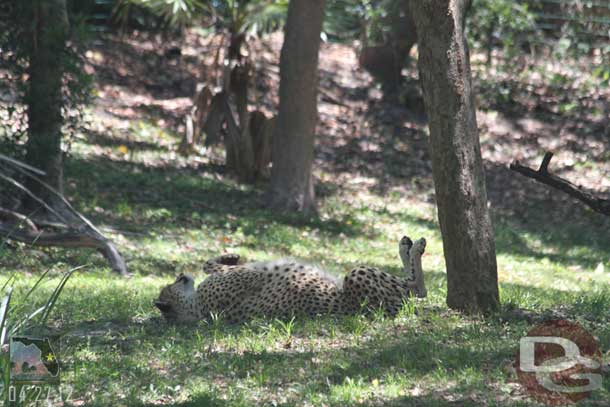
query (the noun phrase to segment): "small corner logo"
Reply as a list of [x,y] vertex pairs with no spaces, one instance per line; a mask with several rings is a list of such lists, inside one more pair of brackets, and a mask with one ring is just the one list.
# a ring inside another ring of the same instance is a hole
[[49,338],[13,337],[10,344],[11,378],[11,383],[30,384],[59,384],[59,364]]
[[578,324],[564,320],[556,320],[543,323],[530,330],[527,335],[520,340],[520,348],[518,353],[516,366],[519,381],[526,390],[528,394],[538,401],[550,406],[573,404],[590,396],[591,392],[602,387],[601,364],[601,353],[596,339],[588,332]]

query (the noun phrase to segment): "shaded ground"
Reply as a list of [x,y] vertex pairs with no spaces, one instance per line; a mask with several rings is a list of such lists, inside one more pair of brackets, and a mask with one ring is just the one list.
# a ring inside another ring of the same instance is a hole
[[[98,97],[91,109],[88,130],[78,135],[66,164],[67,195],[78,207],[117,242],[135,276],[128,281],[111,275],[100,255],[88,251],[32,250],[21,245],[5,244],[0,247],[0,273],[18,272],[15,297],[22,296],[40,271],[49,267],[56,278],[71,265],[90,264],[86,271],[72,278],[54,316],[54,325],[65,332],[62,354],[63,387],[72,390],[69,405],[282,406],[480,406],[533,406],[515,379],[513,363],[520,337],[532,327],[528,321],[510,319],[515,306],[578,321],[598,337],[603,351],[610,350],[610,221],[559,194],[509,172],[506,167],[515,157],[535,166],[547,148],[557,152],[551,168],[601,195],[609,192],[608,104],[601,91],[583,87],[576,95],[582,106],[571,107],[566,83],[553,89],[533,86],[526,79],[515,83],[479,74],[481,139],[496,237],[503,306],[498,314],[486,319],[468,318],[448,311],[444,305],[446,286],[442,248],[436,217],[424,117],[419,109],[386,103],[367,75],[358,69],[352,48],[328,43],[322,46],[318,135],[315,168],[320,206],[319,219],[276,214],[264,208],[260,200],[265,185],[240,186],[223,172],[221,151],[213,149],[186,158],[176,154],[195,84],[202,80],[201,63],[213,60],[216,44],[190,33],[184,41],[108,38],[91,47],[88,67],[98,75]],[[256,321],[241,327],[228,327],[220,320],[192,327],[166,325],[151,305],[159,289],[181,271],[202,279],[201,263],[222,251],[236,252],[251,260],[282,256],[302,257],[338,274],[362,263],[400,273],[396,242],[404,234],[429,239],[424,263],[429,297],[393,320],[376,316],[287,321]],[[269,113],[276,109],[280,36],[273,36],[266,42],[253,45],[251,51],[260,64],[252,105]],[[605,376],[603,389],[582,405],[605,406],[610,402],[610,379]],[[49,286],[36,294],[38,301],[51,291]],[[504,102],[505,86],[516,97]],[[182,56],[168,51],[179,45]]]
[[[509,171],[508,164],[516,159],[537,167],[545,151],[556,152],[550,170],[601,196],[610,196],[610,122],[609,91],[596,88],[584,79],[582,72],[549,63],[544,72],[554,80],[545,80],[535,73],[517,80],[499,71],[494,78],[486,70],[478,70],[475,63],[480,100],[479,121],[490,203],[496,223],[511,224],[517,234],[527,232],[546,240],[546,228],[560,229],[558,245],[569,246],[576,241],[596,245],[610,245],[610,220],[595,214],[573,199]],[[182,42],[139,39],[107,39],[90,52],[90,59],[99,79],[100,96],[95,105],[94,130],[86,135],[88,147],[79,152],[86,159],[110,159],[116,172],[121,167],[144,173],[151,167],[166,171],[189,169],[189,173],[224,179],[219,151],[207,151],[203,156],[177,157],[177,139],[184,131],[184,116],[188,111],[196,84],[211,76],[212,69],[201,66],[213,66],[219,39],[206,39],[189,32]],[[427,142],[425,119],[417,107],[386,103],[368,75],[358,68],[354,49],[343,45],[323,43],[320,60],[319,126],[316,147],[315,175],[318,181],[318,195],[322,198],[335,195],[346,197],[367,190],[382,199],[390,194],[433,204],[434,196]],[[256,67],[255,88],[251,94],[252,107],[273,114],[276,110],[281,35],[272,35],[264,43],[254,42],[250,48]],[[170,58],[165,55],[179,47],[182,56]],[[558,218],[564,220],[558,228],[553,227]],[[573,230],[588,229],[586,236]],[[158,193],[150,189],[133,193]]]
[[[481,93],[479,119],[483,152],[489,179],[488,186],[492,205],[509,210],[521,209],[540,200],[544,189],[502,169],[515,158],[535,166],[547,149],[556,153],[553,165],[557,173],[601,195],[610,195],[610,162],[608,152],[610,145],[610,108],[607,102],[610,92],[583,82],[581,72],[565,71],[549,63],[545,72],[558,78],[551,81],[533,78],[508,79],[489,77],[484,70],[476,82]],[[340,186],[357,175],[365,179],[382,195],[394,189],[417,196],[431,193],[432,188],[424,118],[419,105],[403,106],[386,103],[368,75],[358,68],[354,49],[339,44],[323,44],[320,59],[319,123],[316,150],[316,174],[324,190],[327,174]],[[147,41],[141,38],[105,41],[89,54],[99,79],[100,95],[96,103],[96,112],[108,129],[129,128],[129,123],[109,119],[148,120],[172,134],[181,135],[184,131],[184,116],[190,107],[196,84],[211,76],[211,70],[201,67],[213,65],[219,39],[208,40],[191,33],[182,41]],[[256,67],[256,86],[251,93],[251,106],[271,114],[277,112],[278,59],[281,35],[273,35],[264,43],[255,42],[250,48]],[[545,202],[548,212],[574,213],[575,208],[559,197],[557,203]],[[168,58],[167,53],[178,46],[182,56]]]

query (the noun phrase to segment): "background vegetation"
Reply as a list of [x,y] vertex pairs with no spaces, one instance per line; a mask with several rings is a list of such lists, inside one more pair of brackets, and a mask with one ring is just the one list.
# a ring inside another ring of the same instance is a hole
[[[519,340],[538,320],[561,317],[577,321],[597,337],[608,361],[610,343],[610,221],[549,189],[512,174],[505,166],[515,158],[536,165],[547,148],[556,151],[555,171],[603,197],[610,191],[608,31],[609,8],[602,2],[476,0],[470,22],[473,69],[478,96],[481,139],[498,255],[502,309],[487,318],[465,316],[446,309],[446,275],[435,207],[425,119],[415,81],[418,76],[413,62],[406,62],[400,99],[385,100],[377,83],[357,65],[356,55],[366,35],[370,44],[385,42],[390,29],[383,21],[390,14],[393,1],[345,2],[335,0],[328,3],[320,61],[319,123],[314,163],[319,209],[318,216],[280,215],[264,207],[264,179],[254,184],[240,184],[224,170],[224,150],[213,146],[186,157],[178,152],[201,67],[214,66],[217,50],[227,46],[221,39],[234,33],[259,32],[262,37],[248,38],[248,51],[256,67],[250,104],[268,113],[276,110],[280,37],[270,31],[281,26],[280,14],[259,16],[259,4],[281,10],[281,2],[181,2],[72,2],[71,20],[87,22],[90,37],[83,48],[70,48],[83,64],[74,72],[94,78],[92,83],[77,81],[93,100],[88,104],[76,102],[85,119],[65,142],[65,196],[118,244],[133,274],[129,280],[111,274],[104,259],[94,251],[37,248],[4,240],[0,244],[0,274],[14,277],[12,298],[19,303],[46,269],[48,278],[31,295],[32,306],[43,305],[68,269],[88,264],[70,277],[49,321],[51,331],[61,334],[62,394],[70,405],[284,406],[455,405],[524,406],[533,404],[516,381],[514,362]],[[284,321],[257,320],[240,327],[227,326],[219,319],[193,326],[170,326],[151,305],[160,288],[184,271],[202,281],[201,263],[222,251],[237,252],[251,261],[291,255],[316,263],[338,275],[361,263],[400,273],[397,241],[404,234],[429,240],[423,261],[429,297],[405,309],[396,319],[355,317]],[[0,82],[1,152],[11,154],[24,146],[22,75],[8,36],[3,36],[0,72]],[[610,379],[605,371],[604,388],[580,405],[605,406],[610,402]],[[9,195],[3,183],[0,202]]]

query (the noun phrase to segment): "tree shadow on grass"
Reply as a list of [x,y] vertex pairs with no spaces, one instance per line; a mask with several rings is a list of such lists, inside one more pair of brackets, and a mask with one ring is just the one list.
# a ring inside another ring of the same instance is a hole
[[[83,213],[99,225],[107,224],[126,232],[132,242],[154,238],[153,230],[163,237],[166,232],[175,233],[178,240],[189,230],[217,230],[228,236],[239,229],[245,236],[256,236],[257,242],[266,242],[271,251],[285,251],[287,241],[269,238],[271,232],[262,226],[275,223],[299,228],[313,228],[330,237],[362,237],[366,225],[354,214],[348,214],[344,218],[325,220],[297,215],[278,214],[264,207],[261,192],[253,187],[244,187],[223,179],[222,169],[213,165],[201,165],[196,168],[178,168],[172,163],[151,167],[141,163],[119,162],[100,158],[84,160],[73,157],[67,160],[68,195]],[[525,202],[527,217],[504,216],[502,209],[494,212],[497,254],[517,255],[538,260],[547,259],[553,262],[590,268],[607,262],[610,257],[610,246],[606,244],[610,238],[610,222],[602,217],[596,215],[597,223],[585,209],[576,204],[573,217],[558,220],[548,209],[543,198],[535,197]],[[367,208],[376,217],[387,217],[390,223],[404,223],[416,225],[431,233],[438,234],[437,222],[407,212],[389,212],[386,208]],[[141,259],[150,270],[158,268],[171,273],[176,269],[176,262],[163,259]],[[542,243],[541,247],[533,247],[523,235],[529,235]],[[381,232],[366,232],[368,237],[375,237]]]
[[140,151],[144,150],[155,151],[168,151],[167,147],[162,145],[157,142],[140,141],[136,140],[131,140],[128,138],[117,138],[105,133],[89,129],[86,133],[88,143],[104,147],[109,147],[116,148],[120,146],[125,146],[131,151]]
[[[517,255],[538,260],[547,259],[553,262],[569,265],[577,265],[588,268],[595,268],[598,264],[607,262],[610,257],[610,227],[610,223],[600,215],[596,223],[589,217],[590,223],[584,222],[582,218],[565,219],[557,220],[552,213],[545,213],[544,207],[538,207],[537,210],[544,219],[535,219],[531,222],[520,222],[515,219],[506,218],[498,214],[493,214],[496,248],[497,254]],[[426,229],[431,233],[439,233],[438,224],[434,221],[403,212],[391,215],[398,221],[417,225]],[[530,235],[542,243],[540,248],[534,248],[523,235]]]
[[[409,322],[382,324],[375,328],[367,324],[363,335],[350,331],[349,317],[322,317],[306,321],[297,319],[292,341],[311,340],[311,335],[319,335],[320,339],[332,343],[328,327],[347,333],[350,338],[342,338],[339,346],[294,349],[278,347],[278,339],[271,339],[261,351],[249,350],[242,351],[224,350],[205,350],[218,339],[239,337],[246,328],[246,335],[257,338],[268,333],[264,321],[238,326],[220,324],[215,331],[211,325],[169,325],[157,317],[144,320],[135,328],[130,323],[95,321],[79,334],[86,334],[87,329],[97,333],[87,341],[87,348],[96,353],[106,347],[120,348],[125,364],[117,367],[135,388],[145,388],[144,383],[163,383],[171,387],[179,384],[200,382],[211,385],[208,390],[196,390],[187,402],[165,405],[188,406],[209,401],[212,405],[251,405],[257,401],[247,390],[231,394],[237,399],[222,399],[215,394],[216,383],[222,383],[218,391],[259,374],[260,383],[251,385],[259,393],[277,392],[296,385],[297,390],[285,405],[298,405],[305,389],[330,397],[334,386],[342,386],[347,378],[362,380],[365,384],[397,374],[408,378],[405,390],[416,387],[417,382],[436,381],[430,374],[439,371],[441,381],[446,380],[453,384],[443,389],[423,388],[423,395],[398,397],[387,401],[387,405],[415,405],[426,402],[442,406],[473,405],[498,391],[491,384],[514,379],[501,368],[514,360],[520,336],[532,325],[525,320],[511,320],[509,330],[501,312],[484,319],[471,319],[453,314],[454,322],[446,316],[447,309],[423,306],[418,316]],[[144,345],[148,349],[167,349],[168,345],[179,350],[170,365],[161,370],[148,370],[145,378],[141,376],[141,368],[128,359],[137,358]],[[545,296],[553,298],[557,306],[563,304],[575,313],[567,317],[579,318],[585,315],[575,295],[565,302],[562,291],[507,284],[511,289],[527,291],[532,297]],[[599,306],[607,308],[610,303],[609,297]],[[196,353],[205,353],[203,358],[190,358]],[[104,335],[104,329],[113,329],[113,335]],[[365,406],[366,402],[349,404]],[[129,405],[147,405],[142,402]]]
[[[200,165],[197,169],[177,168],[171,166],[151,167],[138,163],[115,162],[108,160],[71,158],[66,164],[66,175],[76,184],[71,193],[84,212],[97,222],[121,225],[122,229],[136,231],[172,226],[179,227],[196,227],[204,223],[207,227],[220,229],[243,227],[248,228],[252,225],[273,222],[299,227],[313,227],[327,234],[354,236],[359,233],[359,223],[356,219],[345,221],[329,220],[290,214],[279,214],[264,208],[262,192],[252,187],[238,185],[231,181],[220,180],[218,176],[223,177],[218,167],[210,165]],[[97,206],[105,209],[103,215],[93,210]],[[153,214],[155,210],[164,210],[158,217]],[[153,215],[143,219],[151,210]],[[140,226],[131,229],[128,224]]]
[[[189,397],[188,401],[178,403],[164,404],[168,406],[179,407],[220,407],[229,405],[235,405],[235,402],[229,402],[218,397],[211,392],[197,392]],[[149,407],[158,406],[158,403],[154,403],[150,404],[143,404],[142,407]]]
[[[178,240],[188,230],[216,230],[228,236],[238,230],[246,236],[256,236],[256,248],[267,247],[273,251],[285,251],[289,242],[272,235],[273,231],[263,226],[277,224],[317,230],[329,237],[363,237],[366,221],[358,220],[358,214],[351,213],[340,219],[307,218],[299,215],[278,214],[264,207],[262,193],[254,187],[244,187],[223,179],[222,169],[213,165],[201,165],[197,168],[177,168],[170,163],[164,166],[152,167],[137,163],[119,162],[101,159],[87,160],[72,158],[66,164],[67,177],[75,184],[68,192],[81,210],[97,224],[107,224],[126,232],[132,242],[154,238],[151,230],[161,235],[175,233]],[[527,217],[506,216],[503,208],[493,212],[497,253],[531,258],[537,260],[545,259],[568,266],[579,266],[590,269],[607,262],[610,257],[610,246],[604,243],[610,240],[610,223],[601,216],[596,216],[597,221],[578,204],[574,206],[574,216],[558,220],[552,211],[548,210],[544,198],[535,196],[523,203]],[[438,225],[435,221],[405,212],[389,212],[386,208],[366,208],[375,217],[389,218],[388,223],[405,223],[421,227],[431,234],[438,234]],[[171,273],[176,267],[175,262],[142,259],[153,270],[156,266]],[[367,236],[375,238],[380,233],[368,227]],[[525,235],[542,243],[535,248]],[[104,212],[98,212],[97,207],[103,208]]]

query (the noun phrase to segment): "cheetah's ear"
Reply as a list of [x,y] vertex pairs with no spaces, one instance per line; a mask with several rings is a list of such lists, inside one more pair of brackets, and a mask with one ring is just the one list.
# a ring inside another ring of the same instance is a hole
[[162,301],[157,300],[157,301],[154,302],[154,305],[162,312],[168,312],[171,310],[171,306],[169,303]]

